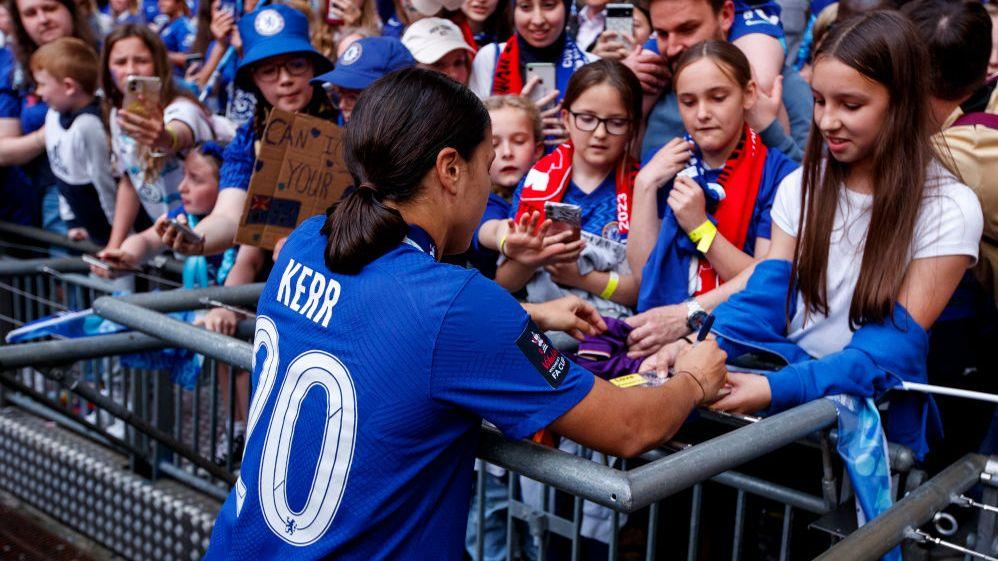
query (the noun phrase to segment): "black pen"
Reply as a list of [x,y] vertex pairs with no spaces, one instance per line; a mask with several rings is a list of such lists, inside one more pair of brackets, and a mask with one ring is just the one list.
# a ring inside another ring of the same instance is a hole
[[698,331],[696,339],[697,343],[704,341],[710,332],[712,326],[715,320],[715,316],[712,314],[708,314],[706,318],[701,325]]

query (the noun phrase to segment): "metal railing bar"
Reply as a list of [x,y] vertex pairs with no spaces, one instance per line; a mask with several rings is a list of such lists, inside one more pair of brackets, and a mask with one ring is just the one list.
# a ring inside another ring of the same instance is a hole
[[0,371],[28,367],[51,366],[65,364],[88,359],[162,349],[170,346],[161,339],[140,333],[118,333],[97,336],[0,346]]
[[[93,303],[93,310],[104,318],[159,338],[173,345],[187,348],[199,353],[248,370],[252,370],[252,345],[237,339],[196,327],[159,312],[147,309],[124,298],[102,297]],[[169,300],[169,296],[176,293],[169,291],[160,293],[132,295],[133,296],[152,296],[163,295],[167,307],[176,300]]]
[[32,413],[52,421],[75,433],[105,446],[116,447],[128,453],[144,456],[141,450],[108,432],[102,428],[73,415],[66,415],[56,401],[35,390],[11,377],[0,373],[0,383],[31,399],[26,399],[15,394],[5,396],[6,399]]
[[18,276],[43,273],[45,268],[62,273],[84,273],[90,271],[90,267],[78,257],[58,257],[54,258],[18,259],[0,259],[0,277]]
[[223,501],[227,498],[229,491],[216,486],[166,461],[160,461],[157,468],[164,474],[183,483],[216,499]]
[[951,504],[954,495],[962,493],[979,481],[987,463],[987,457],[976,454],[968,454],[922,485],[877,518],[858,529],[833,547],[818,557],[817,561],[874,561],[905,539],[907,530],[921,526],[931,520],[935,513]]
[[624,504],[629,511],[636,510],[688,488],[695,484],[796,441],[806,435],[830,425],[838,419],[835,407],[829,400],[820,399],[766,418],[756,423],[747,425],[627,472],[630,484],[629,489],[633,502]]
[[207,302],[216,301],[235,306],[255,307],[264,287],[263,282],[233,287],[214,287],[190,290],[184,289],[154,292],[138,293],[112,298],[150,310],[160,312],[172,312],[211,307]]
[[173,452],[182,456],[207,472],[230,485],[234,484],[236,477],[231,473],[212,463],[204,458],[181,442],[137,415],[132,411],[115,402],[102,394],[88,383],[71,376],[57,367],[47,371],[43,370],[39,371],[46,377],[56,382],[61,386],[106,410],[112,415],[131,425],[137,430],[169,447]]

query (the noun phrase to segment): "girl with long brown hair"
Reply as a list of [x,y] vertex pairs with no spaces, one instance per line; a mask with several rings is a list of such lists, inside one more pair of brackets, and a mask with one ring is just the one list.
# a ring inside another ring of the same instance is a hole
[[[844,394],[878,398],[904,380],[925,380],[926,333],[946,305],[966,269],[976,262],[982,226],[981,210],[974,193],[938,164],[932,151],[926,78],[927,54],[911,24],[896,11],[876,11],[844,22],[831,31],[815,54],[812,85],[816,110],[802,169],[788,176],[781,184],[773,206],[773,238],[768,260],[757,265],[746,289],[718,308],[715,330],[735,356],[749,350],[772,352],[790,364],[767,375],[731,374],[732,391],[714,407],[740,412],[777,411],[826,395]],[[928,448],[924,435],[916,436],[930,409],[921,408],[905,427],[891,425],[904,407],[892,405],[886,429],[920,454]],[[893,393],[887,399],[912,401],[914,397]]]
[[[210,116],[193,96],[175,85],[165,46],[157,35],[144,26],[129,24],[115,29],[104,41],[101,64],[101,88],[105,93],[106,113],[111,139],[114,164],[121,174],[116,203],[116,212],[107,249],[118,248],[131,230],[142,206],[148,218],[156,218],[180,206],[179,185],[183,178],[182,158],[193,144],[214,139]],[[143,109],[122,108],[129,77],[159,78],[160,89],[158,104],[146,103]],[[145,217],[141,222],[142,226],[149,226]]]

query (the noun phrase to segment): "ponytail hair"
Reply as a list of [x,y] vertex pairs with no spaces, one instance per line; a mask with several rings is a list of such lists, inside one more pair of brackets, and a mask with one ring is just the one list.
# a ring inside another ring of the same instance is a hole
[[345,132],[344,153],[346,164],[356,187],[328,209],[326,221],[321,231],[327,238],[325,258],[327,267],[334,273],[357,274],[365,266],[401,243],[408,231],[408,226],[396,206],[410,202],[422,189],[423,179],[435,167],[439,151],[449,147],[455,149],[464,160],[470,160],[475,150],[484,140],[490,121],[488,113],[480,100],[471,91],[445,76],[431,70],[408,68],[390,74],[376,81],[360,95]]

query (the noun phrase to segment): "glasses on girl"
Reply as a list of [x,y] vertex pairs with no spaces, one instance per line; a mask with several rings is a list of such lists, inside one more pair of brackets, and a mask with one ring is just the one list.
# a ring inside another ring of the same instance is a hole
[[600,124],[604,125],[607,132],[612,135],[624,135],[628,133],[630,124],[630,119],[620,117],[602,118],[590,113],[577,113],[568,109],[568,111],[573,117],[576,128],[584,132],[592,132],[596,130]]
[[309,71],[312,67],[311,62],[305,57],[296,57],[281,61],[268,62],[258,66],[253,69],[253,75],[256,80],[269,83],[277,81],[279,79],[281,68],[286,69],[289,75],[294,76],[300,76]]

